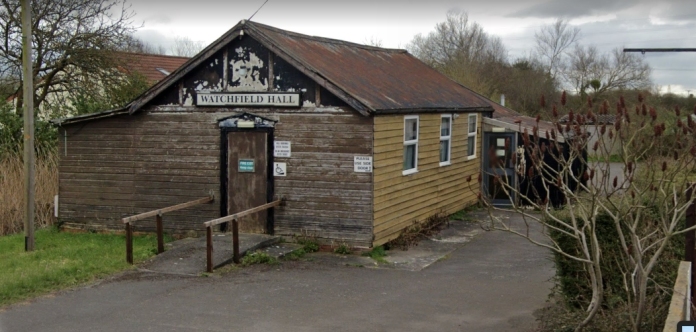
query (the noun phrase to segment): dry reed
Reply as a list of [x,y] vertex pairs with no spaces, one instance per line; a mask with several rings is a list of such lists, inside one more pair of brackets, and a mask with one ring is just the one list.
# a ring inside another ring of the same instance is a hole
[[[24,170],[21,156],[8,156],[0,159],[0,236],[21,232],[23,228],[24,200]],[[54,212],[54,197],[58,192],[58,156],[54,153],[50,153],[45,157],[38,159],[36,163],[35,227],[39,228],[52,225],[55,221]]]

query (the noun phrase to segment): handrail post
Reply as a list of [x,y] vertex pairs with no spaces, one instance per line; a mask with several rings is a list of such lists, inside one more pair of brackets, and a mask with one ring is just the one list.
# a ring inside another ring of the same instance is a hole
[[129,221],[127,224],[126,222],[126,254],[127,262],[132,265],[133,263],[133,240],[132,227]]
[[233,261],[235,264],[239,264],[240,262],[239,238],[238,222],[239,221],[235,218],[232,222],[233,244]]
[[162,214],[157,214],[156,217],[157,240],[157,246],[158,254],[160,254],[164,252],[163,227]]
[[210,226],[206,227],[206,239],[207,245],[206,243],[207,259],[207,272],[212,273],[213,271],[213,253],[212,232],[212,228],[213,227]]

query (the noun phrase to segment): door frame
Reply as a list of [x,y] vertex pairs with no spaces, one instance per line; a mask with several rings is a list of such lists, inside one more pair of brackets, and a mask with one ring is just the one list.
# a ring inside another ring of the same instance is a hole
[[[220,148],[220,216],[228,216],[228,148],[228,133],[233,132],[262,132],[267,134],[267,154],[266,158],[267,162],[266,169],[267,167],[267,193],[266,202],[272,202],[274,195],[273,157],[274,137],[274,127],[268,127],[242,128],[230,127],[221,127]],[[266,234],[274,235],[274,209],[267,209]],[[226,231],[228,227],[228,223],[224,223],[220,225],[222,231]]]
[[[516,153],[518,133],[516,132],[484,132],[482,158],[483,163],[482,168],[484,175],[482,183],[484,193],[491,199],[491,203],[495,206],[509,206],[511,205],[510,201],[516,201],[517,198],[514,192],[510,192],[510,198],[504,199],[497,199],[490,197],[488,185],[491,174],[501,173],[501,169],[494,168],[490,168],[490,158],[489,154],[490,148],[490,138],[494,135],[503,135],[510,138],[510,147],[511,151],[508,151],[511,155]],[[512,181],[513,185],[516,189],[519,189],[519,185],[517,175],[514,168],[505,168],[502,172],[505,172],[508,177]]]

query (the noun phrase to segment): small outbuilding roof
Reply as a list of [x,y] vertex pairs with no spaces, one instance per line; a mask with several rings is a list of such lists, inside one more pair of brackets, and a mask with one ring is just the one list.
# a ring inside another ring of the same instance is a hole
[[[616,115],[614,114],[595,114],[594,116],[596,120],[597,121],[587,120],[584,125],[589,125],[610,124],[614,124],[616,120]],[[560,123],[564,123],[568,122],[569,118],[569,116],[567,115],[563,115],[559,120]]]
[[[554,124],[548,121],[541,120],[537,122],[536,118],[520,114],[520,113],[492,101],[488,101],[494,110],[492,118],[487,118],[483,120],[490,125],[494,126],[503,127],[517,132],[522,133],[526,130],[531,135],[536,127],[541,135],[545,135],[546,131],[551,132],[554,128]],[[557,137],[559,142],[563,142],[564,141],[563,137]]]

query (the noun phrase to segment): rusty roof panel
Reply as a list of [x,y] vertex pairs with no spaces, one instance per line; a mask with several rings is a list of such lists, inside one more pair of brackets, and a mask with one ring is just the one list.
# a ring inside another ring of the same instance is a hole
[[125,72],[130,73],[137,73],[142,75],[152,84],[158,82],[166,77],[171,73],[175,71],[190,58],[184,57],[150,54],[122,52],[114,52],[114,56],[118,62],[120,69]]
[[385,49],[325,38],[303,35],[278,29],[254,22],[246,22],[244,28],[257,35],[268,38],[268,42],[277,48],[276,52],[280,51],[327,80],[374,111],[407,110],[445,110],[490,109],[490,105],[484,97],[446,77],[403,50]]

